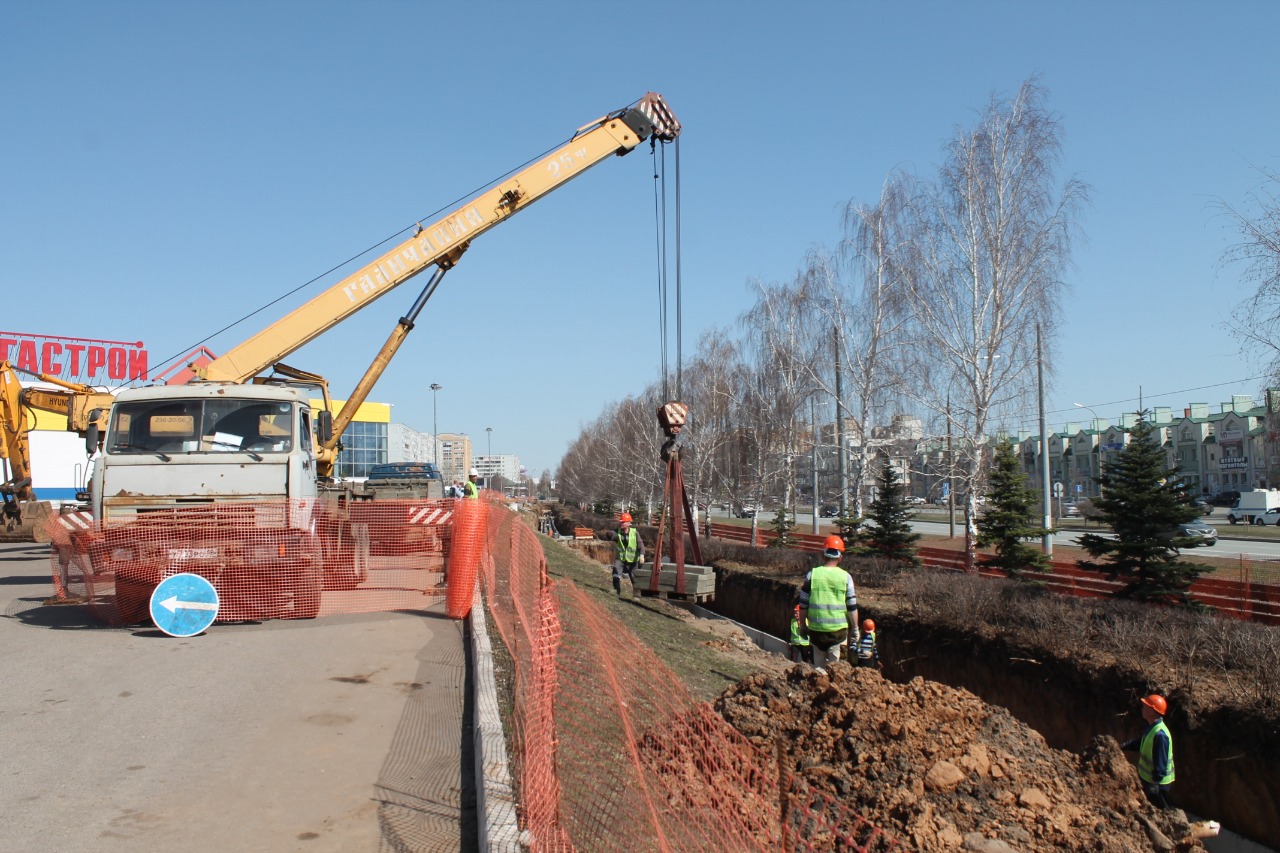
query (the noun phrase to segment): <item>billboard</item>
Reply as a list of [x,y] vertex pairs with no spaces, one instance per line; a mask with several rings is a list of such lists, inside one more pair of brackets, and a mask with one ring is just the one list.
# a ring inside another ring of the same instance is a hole
[[9,361],[20,370],[33,374],[45,374],[64,381],[88,385],[118,385],[135,379],[148,380],[148,353],[142,341],[128,342],[0,331],[0,361]]

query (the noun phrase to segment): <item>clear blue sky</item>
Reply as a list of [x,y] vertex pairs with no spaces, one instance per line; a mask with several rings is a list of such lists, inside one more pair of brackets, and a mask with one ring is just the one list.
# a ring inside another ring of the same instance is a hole
[[[840,211],[849,199],[875,200],[886,173],[904,163],[929,174],[954,126],[970,125],[992,92],[1009,93],[1038,72],[1065,127],[1064,169],[1093,187],[1059,336],[1051,423],[1077,419],[1079,401],[1108,418],[1135,407],[1140,385],[1148,406],[1216,402],[1259,390],[1260,364],[1244,361],[1223,323],[1248,290],[1218,259],[1234,237],[1212,205],[1218,196],[1238,203],[1259,180],[1251,165],[1279,165],[1280,2],[515,3],[299,2],[20,2],[0,1],[0,114],[4,115],[0,329],[145,342],[155,364],[566,139],[577,127],[654,89],[664,95],[682,121],[685,352],[706,327],[729,324],[750,304],[749,279],[786,280],[811,246],[838,242]],[[582,423],[658,376],[659,353],[651,170],[647,150],[604,164],[478,240],[443,285],[371,397],[394,404],[394,419],[431,431],[431,382],[439,382],[439,429],[469,433],[482,453],[490,426],[494,453],[517,453],[534,474],[554,466]],[[287,359],[328,376],[338,396],[351,388],[423,282],[415,279]],[[315,286],[208,342],[223,352],[319,291]]]

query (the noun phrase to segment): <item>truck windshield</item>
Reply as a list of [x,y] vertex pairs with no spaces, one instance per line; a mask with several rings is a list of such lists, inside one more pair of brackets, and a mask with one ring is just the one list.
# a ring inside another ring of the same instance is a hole
[[286,402],[219,398],[215,399],[197,399],[140,401],[117,403],[113,408],[109,442],[106,449],[108,453],[207,453],[249,451],[259,453],[287,453],[293,448],[292,405]]

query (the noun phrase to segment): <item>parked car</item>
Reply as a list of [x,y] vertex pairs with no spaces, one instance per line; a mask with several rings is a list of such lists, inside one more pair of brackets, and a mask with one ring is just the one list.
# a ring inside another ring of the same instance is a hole
[[1193,521],[1178,526],[1178,535],[1182,537],[1201,539],[1200,544],[1211,546],[1216,544],[1218,536],[1216,529],[1209,525],[1199,521]]
[[1061,517],[1066,518],[1077,518],[1082,516],[1076,503],[1072,501],[1073,502],[1065,502],[1062,506],[1061,513]]
[[825,504],[820,507],[819,513],[820,517],[827,518],[834,518],[839,516],[839,506],[835,504]]
[[1209,503],[1215,506],[1230,507],[1239,499],[1240,493],[1237,489],[1229,491],[1224,491],[1212,496],[1208,500]]
[[914,506],[924,505],[927,500],[923,497],[914,495],[910,495],[904,498],[904,504]]
[[1212,503],[1211,503],[1203,497],[1197,497],[1193,499],[1192,503],[1196,508],[1199,513],[1203,516],[1211,515],[1214,508]]

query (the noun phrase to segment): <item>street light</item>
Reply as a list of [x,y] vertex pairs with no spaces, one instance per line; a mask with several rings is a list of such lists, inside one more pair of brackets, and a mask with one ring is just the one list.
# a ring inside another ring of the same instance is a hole
[[[1093,417],[1092,429],[1097,431],[1101,420],[1097,414],[1092,408],[1081,403],[1075,402],[1073,406],[1084,409],[1090,412]],[[1097,450],[1097,470],[1093,471],[1094,476],[1101,476],[1101,471],[1102,453],[1101,440]],[[1090,491],[1092,495],[1092,488]]]
[[486,487],[491,488],[489,481],[494,467],[492,455],[492,437],[493,427],[486,427],[487,441],[488,472],[486,475]]
[[434,383],[429,386],[433,394],[433,459],[443,481],[444,476],[439,453],[440,446],[438,436],[438,391],[442,389],[442,385]]

